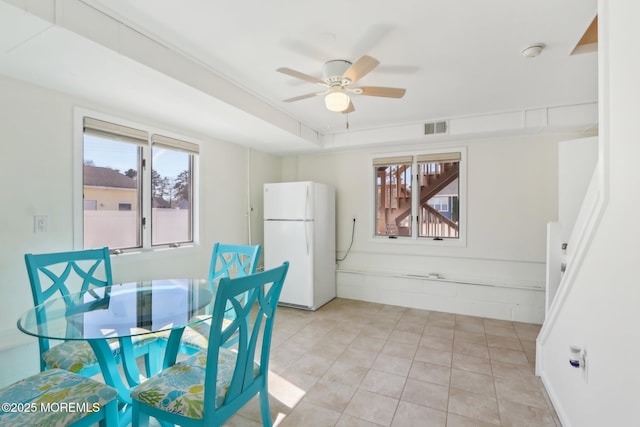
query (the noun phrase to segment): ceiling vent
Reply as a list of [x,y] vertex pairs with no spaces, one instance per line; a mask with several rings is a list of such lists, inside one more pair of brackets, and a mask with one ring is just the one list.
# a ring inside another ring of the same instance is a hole
[[447,125],[446,121],[441,121],[437,122],[433,122],[425,123],[424,132],[425,135],[443,134],[446,133],[447,129]]

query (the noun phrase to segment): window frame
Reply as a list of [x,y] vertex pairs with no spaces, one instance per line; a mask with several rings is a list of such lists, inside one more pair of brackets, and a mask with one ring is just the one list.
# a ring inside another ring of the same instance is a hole
[[[369,179],[368,183],[370,195],[369,207],[370,211],[369,218],[369,235],[371,241],[383,244],[409,244],[429,246],[460,247],[467,247],[467,203],[468,199],[467,188],[467,156],[466,147],[451,147],[445,148],[387,153],[378,153],[371,155],[368,162],[369,172]],[[385,158],[397,158],[409,156],[412,158],[412,175],[411,188],[418,188],[417,182],[418,156],[446,153],[460,153],[459,168],[459,193],[458,197],[459,209],[459,221],[458,238],[449,238],[419,237],[416,225],[416,219],[419,207],[419,197],[416,192],[412,192],[411,211],[411,236],[393,236],[377,235],[376,230],[377,215],[376,206],[376,177],[374,164],[377,160]]]
[[[142,149],[145,166],[141,168],[142,176],[140,215],[139,220],[145,219],[146,225],[142,227],[141,247],[122,249],[111,249],[111,254],[150,252],[172,248],[181,248],[197,246],[200,241],[200,190],[199,158],[202,154],[202,146],[200,142],[164,129],[83,108],[74,107],[73,193],[73,245],[76,250],[84,250],[84,202],[83,198],[84,134],[84,118],[86,117],[140,130],[146,132],[148,136],[148,142]],[[197,147],[198,151],[192,159],[192,210],[191,215],[192,241],[152,245],[152,227],[151,179],[153,136],[159,135],[179,140]]]

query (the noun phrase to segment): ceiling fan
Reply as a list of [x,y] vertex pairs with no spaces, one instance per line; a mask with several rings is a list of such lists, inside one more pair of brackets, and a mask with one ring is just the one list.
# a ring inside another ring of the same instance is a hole
[[278,68],[278,72],[313,83],[319,84],[325,87],[325,91],[306,94],[284,100],[283,102],[293,102],[325,94],[325,104],[327,109],[334,112],[350,113],[356,110],[348,94],[393,98],[402,98],[407,90],[403,88],[398,88],[371,86],[350,87],[379,65],[379,61],[365,54],[354,63],[346,60],[332,60],[325,63],[323,67],[324,81],[312,76],[286,67]]

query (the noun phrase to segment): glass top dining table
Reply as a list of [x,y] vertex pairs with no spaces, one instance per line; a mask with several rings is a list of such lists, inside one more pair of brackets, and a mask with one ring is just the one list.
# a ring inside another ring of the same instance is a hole
[[[28,335],[55,340],[86,340],[96,353],[105,382],[117,389],[121,406],[127,407],[131,403],[130,390],[144,380],[145,376],[140,373],[134,352],[134,343],[148,338],[164,352],[162,365],[151,369],[157,371],[175,363],[184,328],[210,318],[213,308],[217,283],[204,279],[164,279],[117,284],[93,288],[85,292],[54,298],[23,313],[17,323],[18,328]],[[120,343],[119,360],[114,356],[111,344],[116,340]],[[121,411],[120,425],[127,425],[130,411]],[[125,379],[117,367],[121,360]]]

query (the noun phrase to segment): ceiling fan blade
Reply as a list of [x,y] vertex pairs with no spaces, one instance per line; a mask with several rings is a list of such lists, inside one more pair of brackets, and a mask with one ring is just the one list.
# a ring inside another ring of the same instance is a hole
[[342,114],[347,114],[355,111],[355,108],[352,102],[353,101],[350,101],[349,106],[343,112],[342,110]]
[[343,75],[343,79],[344,78],[350,79],[352,83],[357,81],[374,69],[375,67],[379,65],[379,61],[369,56],[364,55],[348,68]]
[[362,89],[361,95],[370,96],[384,97],[393,98],[401,98],[406,94],[406,89],[402,88],[381,87],[373,86],[364,86],[357,89]]
[[293,102],[305,99],[324,94],[326,92],[321,92],[319,93],[310,93],[291,98],[283,100],[283,102]]
[[317,78],[307,74],[285,67],[281,67],[276,70],[277,71],[287,75],[307,81],[313,83],[318,83],[326,86],[325,82]]

